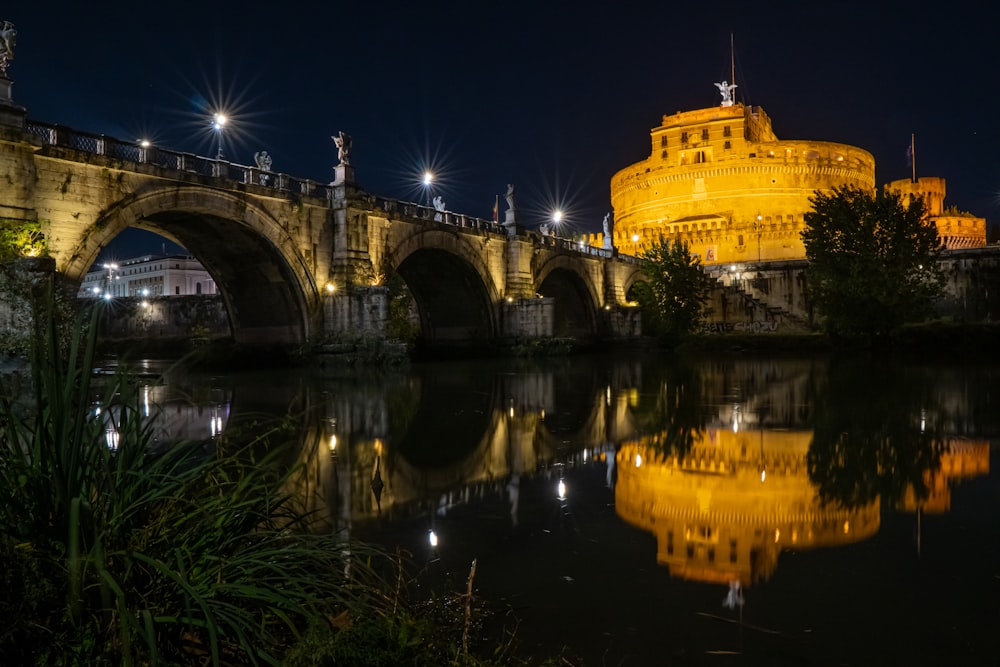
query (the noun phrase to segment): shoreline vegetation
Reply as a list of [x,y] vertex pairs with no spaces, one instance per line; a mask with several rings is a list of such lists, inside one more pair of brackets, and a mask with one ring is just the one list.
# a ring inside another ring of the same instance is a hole
[[491,622],[489,611],[474,595],[475,562],[465,582],[450,582],[420,599],[409,599],[420,571],[401,553],[392,554],[316,527],[313,512],[290,492],[308,476],[309,464],[288,465],[271,446],[288,437],[294,415],[277,424],[256,424],[253,433],[238,433],[159,448],[154,445],[152,423],[125,363],[117,373],[94,379],[96,344],[94,319],[62,332],[50,310],[36,319],[27,378],[0,378],[0,582],[8,593],[0,599],[0,663],[7,665],[287,665],[297,667],[349,664],[358,667],[392,665],[490,667],[559,664],[516,657],[514,631]]

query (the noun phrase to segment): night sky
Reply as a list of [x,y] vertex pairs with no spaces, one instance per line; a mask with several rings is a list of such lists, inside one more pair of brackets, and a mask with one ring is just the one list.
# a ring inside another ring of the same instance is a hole
[[[779,138],[835,141],[862,147],[875,155],[878,183],[910,176],[905,149],[915,133],[917,175],[947,178],[947,203],[1000,223],[1000,125],[994,118],[998,96],[997,10],[988,2],[893,3],[863,2],[556,2],[354,3],[206,2],[140,3],[20,2],[3,10],[19,32],[10,71],[15,102],[27,108],[29,118],[129,140],[147,137],[160,147],[212,156],[216,151],[210,116],[219,108],[233,118],[224,138],[224,155],[233,162],[252,164],[254,151],[268,150],[275,171],[329,182],[337,151],[330,137],[341,130],[353,136],[352,160],[360,186],[372,193],[423,202],[420,174],[428,166],[438,175],[434,188],[452,210],[489,218],[495,197],[513,182],[527,227],[535,227],[560,206],[574,231],[596,231],[609,208],[610,175],[649,154],[649,129],[660,124],[662,115],[719,104],[715,82],[731,78],[730,35],[735,45],[736,100],[765,108]],[[138,252],[159,251],[159,239],[152,248],[135,246]]]

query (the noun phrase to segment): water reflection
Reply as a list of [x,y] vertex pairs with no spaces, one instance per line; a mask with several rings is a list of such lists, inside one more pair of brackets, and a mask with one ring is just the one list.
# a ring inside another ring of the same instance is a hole
[[570,478],[574,469],[598,465],[619,519],[656,537],[656,561],[680,579],[751,586],[773,576],[782,551],[830,548],[864,541],[879,532],[885,509],[924,513],[948,511],[952,484],[989,473],[989,447],[968,410],[986,408],[981,399],[965,400],[961,394],[976,394],[967,376],[866,361],[712,359],[695,361],[666,357],[570,360],[540,366],[490,362],[443,364],[378,374],[348,373],[318,377],[305,374],[174,378],[171,383],[144,387],[144,402],[159,414],[158,437],[214,438],[238,425],[252,429],[279,415],[294,425],[289,461],[301,464],[290,485],[325,529],[351,532],[360,523],[420,520],[427,541],[441,539],[435,525],[462,507],[503,504],[506,531],[517,531],[538,507],[523,504],[535,481],[543,480],[562,507],[582,491]]

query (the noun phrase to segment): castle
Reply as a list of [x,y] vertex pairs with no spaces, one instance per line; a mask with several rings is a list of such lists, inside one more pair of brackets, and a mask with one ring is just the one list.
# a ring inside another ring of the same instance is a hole
[[[869,152],[851,145],[821,141],[779,140],[772,129],[771,121],[762,108],[734,103],[724,89],[722,105],[664,116],[661,125],[651,130],[651,156],[617,172],[610,181],[611,201],[614,212],[613,245],[623,254],[636,255],[659,238],[686,243],[705,265],[805,259],[801,232],[805,229],[804,214],[812,210],[810,199],[817,190],[829,192],[835,187],[850,186],[872,191],[875,187],[875,160]],[[886,187],[900,191],[904,196],[923,195],[945,248],[983,247],[986,242],[985,219],[944,208],[945,181],[939,177],[894,181]],[[591,237],[592,245],[604,245],[603,233]]]

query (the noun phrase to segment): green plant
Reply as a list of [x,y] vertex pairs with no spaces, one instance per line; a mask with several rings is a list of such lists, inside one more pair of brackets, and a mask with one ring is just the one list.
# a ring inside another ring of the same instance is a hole
[[91,374],[95,343],[95,311],[86,337],[78,333],[64,351],[52,317],[39,318],[32,358],[32,394],[20,401],[0,384],[0,554],[6,565],[2,583],[20,594],[0,601],[0,661],[4,664],[171,664],[196,661],[211,664],[275,664],[303,630],[347,610],[368,613],[379,604],[381,586],[370,566],[379,554],[335,535],[310,533],[310,518],[285,492],[297,470],[285,470],[274,454],[260,454],[267,433],[246,444],[189,442],[153,452],[150,422],[143,414],[138,394],[124,374],[112,378],[95,405]]

